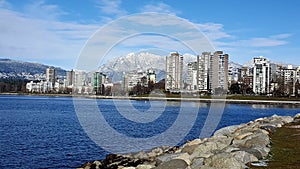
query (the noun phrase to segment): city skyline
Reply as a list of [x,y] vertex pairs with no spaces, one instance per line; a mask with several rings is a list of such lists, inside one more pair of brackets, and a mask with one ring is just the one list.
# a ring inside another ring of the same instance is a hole
[[45,81],[31,81],[26,84],[26,92],[31,92],[46,93],[51,92],[64,93],[73,92],[81,94],[112,95],[110,96],[121,95],[135,95],[148,94],[160,86],[158,90],[170,93],[184,93],[188,92],[197,93],[204,95],[217,94],[215,95],[232,94],[246,94],[286,96],[298,96],[300,92],[300,66],[296,67],[289,65],[285,67],[271,62],[266,58],[262,57],[253,58],[251,67],[240,66],[239,68],[234,65],[229,66],[228,61],[229,55],[221,51],[209,52],[205,52],[197,56],[197,61],[187,62],[187,76],[184,78],[183,56],[176,52],[171,52],[166,58],[165,75],[165,79],[160,80],[157,84],[155,70],[151,68],[143,72],[137,69],[135,71],[123,72],[123,81],[113,82],[110,77],[98,71],[90,72],[75,70],[67,71],[67,75],[62,79],[56,78],[56,71],[54,67],[47,67]]
[[[300,2],[296,1],[287,2],[279,1],[264,1],[238,2],[216,1],[205,2],[191,1],[187,2],[157,1],[144,1],[138,4],[133,1],[108,1],[104,0],[94,1],[72,1],[72,4],[68,1],[26,1],[0,0],[0,13],[2,29],[1,34],[2,39],[1,42],[0,58],[6,58],[27,61],[33,61],[60,67],[67,69],[72,69],[83,45],[93,33],[106,24],[120,17],[141,12],[161,12],[181,17],[194,24],[204,33],[213,44],[217,50],[221,50],[229,53],[233,62],[238,62],[242,64],[250,60],[254,57],[263,56],[275,62],[282,62],[300,65],[299,59],[297,59],[300,48],[300,41],[299,23],[297,20],[297,8]],[[117,57],[130,52],[136,52],[137,48],[127,48],[118,55],[114,54]]]

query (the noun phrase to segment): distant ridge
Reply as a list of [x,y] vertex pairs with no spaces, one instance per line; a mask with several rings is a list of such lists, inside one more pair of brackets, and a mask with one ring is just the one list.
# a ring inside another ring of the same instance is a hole
[[[46,68],[50,67],[50,65],[46,65],[38,63],[27,62],[14,60],[5,58],[0,58],[0,73],[12,73],[14,74],[29,73],[33,75],[36,74],[45,74],[46,70]],[[64,69],[57,67],[55,67],[57,71],[57,74],[61,76],[65,76],[66,75],[66,71]]]
[[[123,73],[127,73],[131,71],[145,71],[150,68],[154,69],[156,73],[156,75],[157,81],[161,80],[165,78],[165,68],[166,56],[162,56],[147,52],[143,52],[139,53],[130,53],[124,56],[121,56],[113,59],[108,62],[100,67],[99,70],[100,71],[104,73],[113,79],[113,81],[118,81],[122,80],[123,74]],[[190,62],[196,61],[196,56],[189,54],[185,54],[183,55],[184,61],[184,67]]]

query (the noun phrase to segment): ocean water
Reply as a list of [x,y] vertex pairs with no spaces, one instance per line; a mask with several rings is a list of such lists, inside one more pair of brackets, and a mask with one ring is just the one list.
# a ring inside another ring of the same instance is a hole
[[[14,96],[0,95],[0,168],[75,168],[86,162],[104,158],[109,153],[106,145],[102,146],[96,141],[91,139],[91,132],[86,132],[85,128],[94,129],[91,126],[98,126],[97,121],[94,120],[99,114],[86,110],[85,123],[82,115],[75,111],[74,104],[72,97],[53,97],[31,96]],[[158,136],[162,133],[169,133],[163,136],[169,137],[178,135],[184,127],[190,125],[191,129],[182,136],[176,138],[179,145],[188,140],[197,138],[204,133],[203,127],[211,127],[215,130],[230,125],[245,123],[260,117],[270,116],[275,114],[280,115],[294,115],[300,112],[300,108],[296,106],[274,105],[260,105],[226,104],[223,113],[217,118],[209,118],[208,114],[211,109],[211,105],[206,103],[184,102],[137,101],[101,99],[97,100],[87,99],[77,99],[76,105],[89,107],[92,101],[96,105],[105,121],[109,125],[113,132],[102,132],[107,130],[102,128],[101,138],[105,137],[108,143],[113,143],[118,144],[113,149],[121,149],[126,152],[130,152],[139,148],[134,145],[129,145],[125,140],[116,142],[114,132],[119,133],[126,138],[141,139],[152,138]],[[153,142],[149,143],[145,142],[141,143],[151,146],[155,145],[160,146],[161,142]],[[169,130],[172,126],[176,126],[178,122],[176,130]],[[177,121],[181,118],[181,124]]]

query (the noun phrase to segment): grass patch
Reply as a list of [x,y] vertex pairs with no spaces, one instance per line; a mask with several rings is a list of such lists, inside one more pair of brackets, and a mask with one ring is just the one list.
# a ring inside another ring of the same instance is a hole
[[[292,128],[281,127],[273,134],[271,134],[271,138],[272,142],[271,144],[270,161],[267,167],[252,167],[250,168],[257,169],[299,169],[300,167],[300,129]],[[288,126],[293,125],[300,125],[300,120],[296,123],[288,124]]]

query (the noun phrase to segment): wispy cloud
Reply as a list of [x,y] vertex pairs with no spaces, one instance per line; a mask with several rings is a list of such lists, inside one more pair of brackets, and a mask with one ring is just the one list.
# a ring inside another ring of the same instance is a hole
[[3,8],[10,9],[12,6],[10,3],[5,0],[0,0],[0,8]]
[[23,14],[23,13],[5,9],[0,9],[0,34],[1,38],[0,43],[0,56],[5,57],[13,57],[22,58],[25,60],[61,60],[62,65],[58,65],[63,67],[63,62],[75,60],[85,42],[99,27],[98,25],[86,25],[75,23],[69,23],[56,20],[48,20],[37,18],[33,18]]
[[160,2],[156,4],[150,4],[143,6],[140,10],[140,12],[152,12],[165,13],[173,15],[176,15],[182,13],[179,11],[174,9],[169,5],[162,2]]
[[111,15],[119,16],[126,15],[127,13],[123,8],[122,10],[121,5],[122,1],[120,0],[100,0],[98,1],[97,2],[97,6],[104,14]]
[[196,24],[200,31],[201,31],[210,39],[208,40],[215,41],[221,39],[228,38],[232,38],[233,36],[225,32],[223,26],[224,28],[224,25],[219,23],[205,23],[201,24]]
[[25,14],[30,17],[49,20],[54,20],[59,18],[60,16],[69,14],[65,11],[61,10],[59,6],[54,4],[45,4],[47,3],[43,0],[36,0],[38,1],[33,1],[33,3],[27,4],[24,7],[24,14]]
[[288,38],[292,35],[290,34],[278,34],[276,35],[272,35],[268,37],[257,37],[241,40],[239,40],[231,42],[225,42],[219,44],[223,46],[244,47],[273,47],[285,45],[289,43],[287,39]]
[[241,44],[248,45],[254,47],[268,47],[279,46],[284,45],[288,43],[288,41],[280,39],[270,38],[252,38],[252,39],[241,41],[240,40]]

